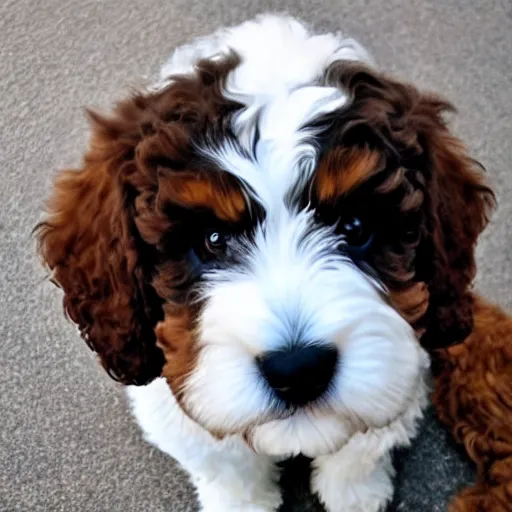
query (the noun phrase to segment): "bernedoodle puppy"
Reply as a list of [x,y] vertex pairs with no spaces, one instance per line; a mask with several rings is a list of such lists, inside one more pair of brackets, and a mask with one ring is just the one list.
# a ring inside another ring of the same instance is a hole
[[[448,102],[375,71],[364,48],[339,34],[314,35],[304,24],[286,16],[265,15],[175,50],[154,85],[123,100],[109,116],[90,112],[92,138],[81,168],[58,175],[46,220],[36,228],[42,256],[64,293],[64,309],[112,377],[126,385],[133,411],[148,441],[176,459],[191,476],[203,511],[276,511],[282,502],[276,464],[282,459],[300,454],[312,459],[311,489],[329,512],[375,512],[383,509],[393,495],[391,450],[410,443],[427,402],[431,356],[443,363],[435,399],[442,416],[476,460],[487,455],[479,470],[486,480],[489,457],[494,460],[499,450],[510,454],[511,425],[501,420],[512,408],[511,385],[505,378],[511,355],[500,332],[489,342],[485,322],[473,332],[475,306],[471,286],[475,273],[474,246],[495,202],[478,166],[447,127],[442,114],[453,109]],[[503,485],[491,497],[488,483],[460,496],[457,510],[501,510],[463,504],[507,498]],[[497,361],[476,379],[466,379],[469,371],[495,349]],[[487,318],[502,314],[477,301],[476,312]],[[491,476],[496,480],[512,472],[510,459]],[[487,445],[488,428],[492,428],[494,452]],[[494,394],[505,388],[504,407]],[[471,332],[472,345],[461,344]],[[495,418],[500,428],[488,427]]]

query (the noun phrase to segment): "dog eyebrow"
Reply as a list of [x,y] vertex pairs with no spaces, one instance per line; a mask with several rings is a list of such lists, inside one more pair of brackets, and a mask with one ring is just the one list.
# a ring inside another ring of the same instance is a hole
[[335,200],[341,196],[351,192],[364,182],[385,168],[385,160],[382,154],[378,151],[367,148],[355,147],[339,147],[331,150],[321,159],[314,176],[312,189],[319,201],[329,202]]
[[171,203],[189,209],[211,210],[219,220],[232,223],[237,223],[243,218],[247,208],[245,197],[234,178],[225,173],[214,171],[186,171],[184,172],[170,172],[167,176],[160,180],[159,189],[159,201],[163,203]]

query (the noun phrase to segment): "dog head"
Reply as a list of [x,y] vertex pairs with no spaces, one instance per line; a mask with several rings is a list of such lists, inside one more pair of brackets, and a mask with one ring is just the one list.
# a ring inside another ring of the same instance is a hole
[[278,454],[303,452],[308,455],[330,452],[352,432],[385,425],[400,415],[413,400],[427,360],[421,346],[431,349],[462,341],[472,327],[471,283],[475,273],[474,248],[494,200],[475,162],[448,129],[442,114],[453,109],[447,102],[378,73],[362,61],[346,60],[340,46],[322,61],[317,39],[303,36],[316,51],[302,52],[300,59],[314,59],[315,66],[266,63],[254,74],[250,51],[231,52],[197,61],[193,71],[171,78],[157,90],[136,94],[120,103],[109,118],[91,112],[92,139],[82,167],[59,175],[46,221],[38,227],[41,254],[64,292],[64,308],[112,377],[126,384],[144,384],[164,374],[184,411],[215,435],[242,433],[257,450]]

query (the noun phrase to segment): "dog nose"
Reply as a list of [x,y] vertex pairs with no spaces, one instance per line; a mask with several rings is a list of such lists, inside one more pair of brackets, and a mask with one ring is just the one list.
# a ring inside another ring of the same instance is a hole
[[334,375],[338,359],[338,350],[332,346],[316,345],[301,346],[297,345],[289,348],[269,352],[258,358],[259,369],[277,396],[282,400],[291,405],[303,405],[313,401],[321,396],[327,389]]

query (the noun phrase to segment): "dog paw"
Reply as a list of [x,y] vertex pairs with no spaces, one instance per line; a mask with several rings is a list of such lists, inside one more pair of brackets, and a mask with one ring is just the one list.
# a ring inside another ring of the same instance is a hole
[[361,480],[340,480],[340,475],[335,473],[315,472],[312,476],[312,489],[317,495],[327,512],[381,512],[385,510],[387,504],[391,498],[393,493],[393,488],[391,480],[386,472],[382,471],[377,471],[368,478]]
[[270,507],[265,505],[252,504],[234,503],[225,503],[202,504],[200,510],[202,512],[275,512],[279,509],[279,505]]
[[318,493],[318,497],[325,508],[327,512],[383,512],[386,508],[388,502],[387,498],[383,500],[380,496],[351,496],[350,493],[340,493],[339,497],[331,496],[323,496]]
[[273,512],[277,511],[282,501],[280,490],[276,487],[254,490],[247,492],[247,489],[229,489],[224,486],[210,485],[197,487],[198,496],[202,512]]
[[201,512],[275,512],[278,508],[270,508],[264,507],[257,505],[233,504],[228,504],[224,503],[222,504],[206,505],[202,505],[200,509]]

